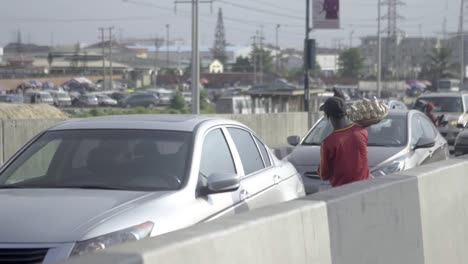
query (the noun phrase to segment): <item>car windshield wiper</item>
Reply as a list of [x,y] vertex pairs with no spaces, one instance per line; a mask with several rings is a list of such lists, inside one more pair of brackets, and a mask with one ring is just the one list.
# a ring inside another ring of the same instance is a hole
[[33,187],[26,186],[12,185],[0,185],[0,189],[18,189],[31,188],[35,188]]
[[301,145],[308,146],[321,146],[321,144],[319,143],[314,142],[310,143],[305,142]]
[[41,188],[55,188],[62,189],[60,188],[67,189],[87,189],[106,190],[127,190],[129,189],[124,187],[118,186],[111,186],[93,185],[55,185],[51,186],[46,186]]
[[368,142],[367,146],[376,147],[396,147],[395,145],[385,144],[369,143]]

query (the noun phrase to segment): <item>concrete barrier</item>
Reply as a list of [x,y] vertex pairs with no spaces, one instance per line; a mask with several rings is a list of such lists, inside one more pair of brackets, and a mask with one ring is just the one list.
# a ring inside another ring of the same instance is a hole
[[1,161],[3,162],[7,160],[19,149],[26,143],[36,135],[43,130],[56,124],[64,120],[48,119],[43,120],[4,120],[0,121],[2,130],[0,134],[2,141]]
[[382,264],[409,263],[413,264],[468,263],[468,230],[466,226],[468,219],[468,160],[457,159],[422,167],[395,175],[354,184],[316,194],[302,199],[228,218],[214,221],[150,239],[116,247],[111,249],[79,258],[68,260],[69,264],[113,263],[117,264],[168,263],[175,264],[206,263],[229,264],[239,263],[248,264],[252,263],[337,264]]

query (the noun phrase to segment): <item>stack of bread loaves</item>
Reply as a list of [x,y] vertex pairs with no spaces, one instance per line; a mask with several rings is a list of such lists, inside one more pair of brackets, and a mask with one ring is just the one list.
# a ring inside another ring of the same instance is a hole
[[352,106],[348,108],[347,114],[349,119],[355,123],[366,127],[371,125],[376,124],[383,120],[388,114],[389,109],[387,105],[383,101],[379,100],[375,97],[371,100],[367,99],[363,99],[362,101],[355,102]]

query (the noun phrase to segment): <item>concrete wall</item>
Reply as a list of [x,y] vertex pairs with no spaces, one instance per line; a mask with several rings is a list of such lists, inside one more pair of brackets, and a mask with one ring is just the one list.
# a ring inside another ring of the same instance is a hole
[[468,160],[458,159],[422,167],[395,175],[354,184],[316,194],[302,199],[215,221],[150,239],[116,247],[108,250],[80,258],[69,260],[68,264],[119,263],[131,264],[152,263],[190,264],[195,263],[239,263],[248,264],[252,263],[337,264],[383,264],[408,263],[415,264],[468,263],[468,229],[465,225],[468,221]]
[[[234,119],[248,126],[254,130],[265,143],[272,148],[278,148],[276,151],[279,158],[283,157],[290,152],[291,148],[285,147],[287,144],[286,137],[292,135],[298,135],[303,136],[307,131],[307,113],[281,113],[279,114],[238,115],[213,115],[216,117]],[[43,120],[0,120],[0,138],[1,142],[0,153],[0,161],[4,162],[35,135],[43,130],[56,124],[63,120],[49,119]],[[314,113],[313,120],[317,120],[319,115]]]
[[0,155],[0,161],[3,163],[13,155],[20,148],[36,135],[40,132],[47,128],[52,126],[62,121],[63,120],[48,119],[43,120],[0,120],[0,126],[1,130],[0,135],[1,144]]

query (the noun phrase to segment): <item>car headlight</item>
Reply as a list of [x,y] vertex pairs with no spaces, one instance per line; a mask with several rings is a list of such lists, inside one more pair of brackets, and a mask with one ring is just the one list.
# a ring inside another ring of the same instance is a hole
[[401,171],[404,169],[405,165],[405,159],[403,158],[401,158],[379,168],[378,169],[371,172],[372,176],[376,177],[376,178],[384,176]]
[[128,242],[137,241],[149,237],[152,231],[154,224],[151,222],[147,222],[140,225],[129,228],[105,235],[85,241],[77,242],[71,253],[71,257],[75,256],[79,256],[96,251],[103,250],[116,245],[122,244]]
[[448,123],[450,123],[450,125],[456,127],[459,123],[459,121],[457,120],[452,120]]

